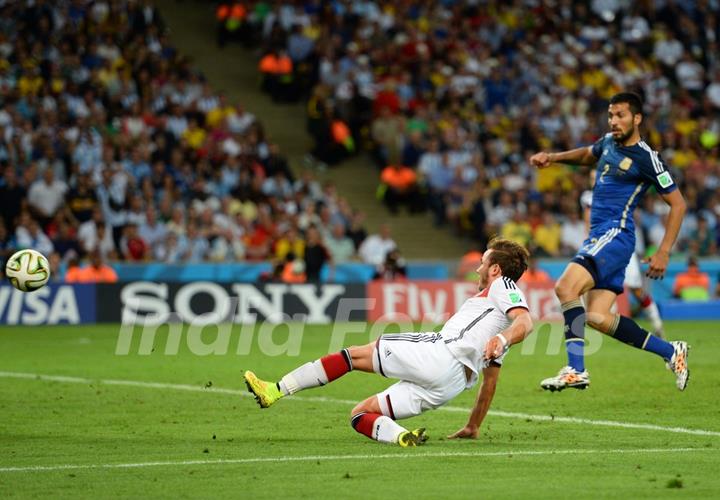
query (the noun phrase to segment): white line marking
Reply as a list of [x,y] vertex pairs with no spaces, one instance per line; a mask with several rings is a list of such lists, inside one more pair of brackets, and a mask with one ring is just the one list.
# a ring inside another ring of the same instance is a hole
[[[95,380],[86,378],[66,376],[45,375],[29,373],[9,372],[0,371],[0,378],[14,378],[67,383],[88,384],[97,384],[158,389],[225,394],[244,397],[252,397],[246,390],[229,389],[212,387],[208,388],[194,385],[161,383],[125,380],[99,379]],[[491,410],[487,413],[493,416],[519,419],[610,427],[656,431],[683,434],[720,437],[720,431],[656,425],[656,424],[635,423],[606,420],[597,420],[582,418],[531,414]],[[293,396],[287,399],[295,401],[355,405],[357,401],[330,398],[319,396]],[[439,411],[460,412],[465,413],[470,412],[468,408],[449,406],[439,407]]]
[[221,465],[260,463],[279,463],[313,461],[363,460],[372,459],[393,459],[467,457],[502,457],[525,456],[564,455],[585,455],[596,454],[600,455],[625,454],[650,454],[710,451],[718,452],[716,448],[649,448],[645,449],[641,449],[581,450],[566,449],[562,450],[514,450],[491,452],[447,452],[427,453],[401,452],[389,454],[333,455],[262,457],[238,459],[199,460],[149,462],[109,464],[70,464],[43,466],[1,467],[0,473],[23,472],[46,472],[85,469],[125,469],[170,466]]

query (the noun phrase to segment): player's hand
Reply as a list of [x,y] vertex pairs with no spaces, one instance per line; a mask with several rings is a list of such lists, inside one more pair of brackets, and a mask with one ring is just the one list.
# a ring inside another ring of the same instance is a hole
[[541,152],[535,154],[531,156],[529,160],[532,165],[540,169],[548,167],[552,163],[550,159],[550,153],[545,152]]
[[645,275],[651,279],[663,279],[669,262],[669,253],[659,249],[653,256],[648,259],[643,259],[643,262],[648,263],[649,267]]
[[448,439],[477,439],[479,430],[480,429],[476,426],[467,425],[451,435],[447,436]]
[[505,352],[506,348],[502,341],[498,336],[493,336],[487,343],[485,347],[484,354],[484,358],[487,360],[493,360],[499,358]]

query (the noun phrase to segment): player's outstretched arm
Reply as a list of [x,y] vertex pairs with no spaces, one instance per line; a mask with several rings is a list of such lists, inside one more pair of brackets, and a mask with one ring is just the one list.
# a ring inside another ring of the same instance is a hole
[[495,393],[498,378],[500,370],[500,365],[496,363],[491,363],[487,368],[483,369],[483,380],[473,409],[467,423],[464,427],[448,437],[449,439],[462,438],[477,439],[479,428],[487,413]]
[[484,356],[486,360],[493,360],[498,358],[508,350],[510,346],[521,342],[532,332],[533,326],[533,322],[528,310],[523,307],[518,307],[508,311],[507,316],[512,322],[508,328],[488,341],[485,347]]
[[562,163],[576,165],[590,165],[596,162],[597,158],[592,153],[592,147],[588,146],[571,150],[560,152],[540,152],[535,154],[530,157],[530,163],[537,168],[545,168],[549,166],[553,163]]
[[533,328],[533,322],[528,310],[523,307],[518,307],[508,311],[507,316],[512,322],[508,328],[488,341],[485,349],[484,358],[490,361],[488,367],[483,370],[483,381],[467,424],[461,429],[448,438],[477,438],[480,425],[487,413],[494,395],[500,367],[494,360],[500,357],[511,345],[521,342],[530,334]]
[[660,245],[657,251],[651,258],[646,260],[649,264],[649,268],[646,274],[651,279],[663,279],[668,264],[671,250],[677,238],[686,210],[686,204],[682,195],[677,188],[669,193],[661,195],[664,200],[670,207],[664,235]]

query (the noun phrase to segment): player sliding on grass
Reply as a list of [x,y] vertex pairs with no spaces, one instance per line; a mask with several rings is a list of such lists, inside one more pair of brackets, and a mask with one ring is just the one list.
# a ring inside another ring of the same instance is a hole
[[527,268],[528,251],[523,247],[505,239],[496,239],[490,242],[477,271],[480,292],[466,301],[446,323],[439,333],[391,334],[383,335],[375,342],[362,346],[350,347],[303,365],[284,376],[278,383],[259,380],[253,372],[244,372],[246,384],[262,408],[267,408],[283,397],[305,389],[325,385],[352,370],[359,370],[401,380],[386,390],[359,403],[351,412],[351,424],[356,431],[380,442],[398,444],[403,447],[421,445],[427,438],[424,428],[409,431],[394,421],[415,416],[426,410],[438,408],[475,384],[482,370],[483,381],[467,425],[450,438],[475,438],[492,400],[503,359],[509,347],[520,342],[531,332],[533,325],[524,296],[515,283]]
[[[539,169],[554,163],[582,164],[587,165],[597,163],[595,184],[593,188],[590,235],[554,287],[564,315],[568,366],[562,368],[557,376],[542,380],[541,387],[553,391],[569,387],[585,389],[591,381],[584,365],[584,328],[586,322],[592,327],[636,348],[652,352],[663,358],[676,376],[676,387],[685,390],[689,376],[687,363],[688,347],[684,341],[668,342],[644,330],[631,319],[612,313],[611,309],[618,294],[622,293],[625,271],[635,247],[634,210],[648,189],[653,186],[670,208],[664,236],[658,250],[649,260],[648,276],[652,279],[662,279],[667,268],[670,251],[677,237],[686,208],[684,200],[662,160],[640,137],[639,128],[643,118],[641,98],[631,93],[619,93],[610,99],[608,117],[610,132],[591,146],[558,153],[539,152],[529,159]],[[587,292],[587,316],[579,297]]]

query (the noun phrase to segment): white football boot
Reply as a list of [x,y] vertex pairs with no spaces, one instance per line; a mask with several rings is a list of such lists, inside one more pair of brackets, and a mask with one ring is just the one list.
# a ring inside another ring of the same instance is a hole
[[557,376],[545,379],[541,383],[541,387],[546,390],[553,391],[561,391],[566,388],[586,389],[590,384],[589,374],[586,370],[581,372],[576,371],[575,369],[569,366],[565,366],[560,371]]
[[689,378],[688,357],[689,346],[683,341],[674,341],[669,343],[673,344],[674,352],[672,358],[667,362],[667,366],[676,376],[676,385],[679,390],[682,391],[686,388]]

